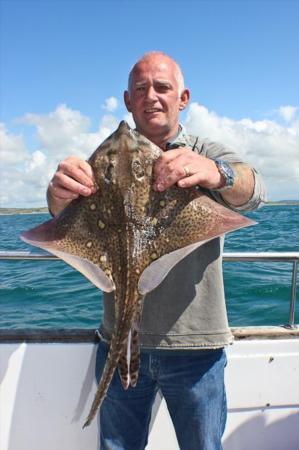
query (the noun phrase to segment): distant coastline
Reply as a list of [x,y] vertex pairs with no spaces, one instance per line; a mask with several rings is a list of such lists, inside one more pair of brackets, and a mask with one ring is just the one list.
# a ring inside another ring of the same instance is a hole
[[265,206],[299,206],[299,200],[283,200],[279,201],[269,201],[265,203]]
[[[25,214],[48,214],[49,212],[47,207],[25,208],[1,208],[0,206],[0,215],[4,215]],[[280,201],[269,201],[263,206],[299,206],[299,200],[282,200]]]
[[24,214],[40,214],[49,213],[49,212],[47,207],[38,207],[36,208],[0,208],[0,215],[5,215]]

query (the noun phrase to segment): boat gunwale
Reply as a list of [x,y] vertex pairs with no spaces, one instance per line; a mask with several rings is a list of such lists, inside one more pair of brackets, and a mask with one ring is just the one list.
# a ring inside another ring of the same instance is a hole
[[[80,328],[68,329],[65,328],[61,329],[54,328],[50,329],[30,329],[0,329],[0,343],[71,343],[75,344],[80,343],[98,343],[100,339],[95,329],[84,329]],[[269,339],[299,339],[299,326],[295,325],[292,329],[285,326],[261,326],[233,327],[231,330],[235,340]]]
[[[299,261],[299,252],[283,251],[278,252],[223,252],[223,261],[226,262],[294,262]],[[33,251],[22,251],[18,250],[14,251],[6,251],[0,250],[0,260],[59,260],[58,257],[45,251],[41,251],[37,252]]]

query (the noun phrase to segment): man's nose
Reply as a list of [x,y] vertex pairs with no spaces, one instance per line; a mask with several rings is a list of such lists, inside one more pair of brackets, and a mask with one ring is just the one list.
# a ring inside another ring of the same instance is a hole
[[147,90],[146,91],[146,100],[150,101],[154,101],[157,100],[157,95],[155,90],[153,86],[149,86]]

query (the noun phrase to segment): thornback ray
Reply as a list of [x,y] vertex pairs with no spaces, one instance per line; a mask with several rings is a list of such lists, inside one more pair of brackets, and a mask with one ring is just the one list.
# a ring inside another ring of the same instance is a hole
[[89,414],[84,426],[89,425],[103,401],[117,366],[124,389],[137,384],[139,361],[139,349],[138,332],[144,295],[159,285],[174,265],[198,247],[213,239],[226,233],[256,223],[251,220],[217,203],[197,188],[184,189],[174,186],[163,192],[153,191],[153,165],[161,154],[161,150],[138,132],[132,129],[123,120],[115,132],[101,144],[88,160],[93,170],[98,190],[89,197],[80,197],[69,204],[58,216],[47,222],[22,234],[21,238],[28,243],[53,253],[80,272],[100,289],[109,292],[114,291],[115,313],[115,324],[108,355],[95,397]]

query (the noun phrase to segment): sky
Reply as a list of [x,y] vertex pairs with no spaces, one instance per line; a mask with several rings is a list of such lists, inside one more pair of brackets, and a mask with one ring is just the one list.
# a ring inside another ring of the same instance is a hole
[[194,134],[228,145],[263,174],[267,187],[269,200],[299,199],[299,1],[249,0],[225,1],[137,0],[133,1],[71,0],[35,0],[30,1],[0,0],[1,11],[0,84],[0,207],[34,207],[46,205],[45,194],[47,186],[59,162],[71,154],[87,159],[104,139],[115,130],[120,120],[126,119],[133,127],[133,122],[123,104],[123,92],[126,88],[128,72],[139,57],[151,50],[162,50],[171,56],[181,65],[185,78],[185,84],[191,91],[190,105],[181,116],[181,122]]

